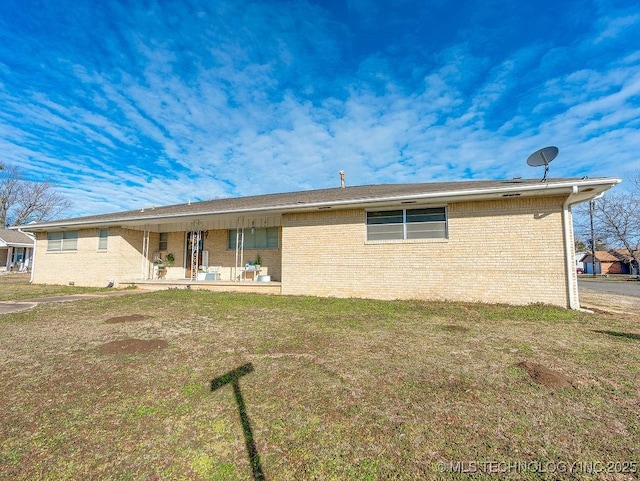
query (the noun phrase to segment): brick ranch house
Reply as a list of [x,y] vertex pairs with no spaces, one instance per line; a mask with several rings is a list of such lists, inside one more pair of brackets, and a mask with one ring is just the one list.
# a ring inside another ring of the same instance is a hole
[[[475,181],[360,186],[222,199],[61,220],[27,226],[37,239],[31,282],[96,286],[136,284],[147,289],[186,285],[213,290],[249,290],[276,294],[397,299],[431,299],[523,304],[539,302],[579,309],[571,207],[599,195],[620,182],[617,178],[564,179]],[[260,257],[260,267],[250,265]]]
[[0,229],[0,272],[9,271],[24,271],[29,269],[31,265],[33,249],[35,242],[32,237],[20,231],[5,229]]
[[[605,275],[610,274],[614,275],[621,274],[637,274],[633,259],[628,250],[622,249],[613,249],[608,251],[596,250],[595,255],[595,273]],[[593,257],[591,253],[587,253],[582,256],[581,260],[584,266],[584,273],[589,274],[593,274]]]

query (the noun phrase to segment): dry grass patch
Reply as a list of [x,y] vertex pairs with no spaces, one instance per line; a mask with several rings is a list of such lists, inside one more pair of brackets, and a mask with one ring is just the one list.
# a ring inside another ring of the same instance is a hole
[[[183,290],[39,306],[29,311],[3,317],[0,323],[0,371],[4,388],[0,393],[0,478],[29,479],[252,479],[255,469],[248,456],[247,421],[263,475],[269,480],[330,479],[496,479],[495,475],[457,473],[450,463],[494,462],[616,462],[639,461],[640,341],[633,336],[614,336],[605,331],[629,334],[640,333],[638,318],[590,315],[544,306],[518,307],[444,303],[400,302],[225,294]],[[637,479],[637,474],[505,472],[499,479]],[[165,340],[167,347],[139,354],[102,354],[99,346],[124,339]],[[573,389],[551,389],[533,381],[519,362],[542,366],[571,380]],[[108,318],[137,315],[135,322],[105,323]],[[231,373],[242,373],[236,383]]]
[[580,292],[580,300],[581,306],[599,313],[623,314],[633,314],[638,312],[640,307],[640,298],[614,294],[606,292],[597,292],[586,289]]
[[99,346],[98,351],[102,354],[138,354],[166,348],[168,345],[167,341],[159,339],[146,340],[138,339],[132,339],[128,338],[126,339],[111,341]]
[[113,291],[113,289],[72,286],[39,284],[29,285],[30,274],[26,273],[12,273],[0,275],[0,301],[7,301],[31,299],[67,295],[106,292]]

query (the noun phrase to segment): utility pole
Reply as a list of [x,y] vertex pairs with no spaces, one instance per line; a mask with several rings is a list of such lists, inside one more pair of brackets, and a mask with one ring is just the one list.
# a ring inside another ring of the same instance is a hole
[[596,256],[595,251],[596,253],[595,234],[594,230],[593,213],[595,200],[591,200],[589,203],[590,225],[591,243],[592,265],[592,276],[596,278]]

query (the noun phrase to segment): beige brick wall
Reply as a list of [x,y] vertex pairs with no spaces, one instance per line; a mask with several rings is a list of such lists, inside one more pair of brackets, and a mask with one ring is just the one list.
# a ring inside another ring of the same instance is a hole
[[172,253],[175,259],[174,266],[168,268],[165,278],[168,279],[184,279],[185,275],[185,271],[184,267],[185,263],[185,232],[169,232],[167,242],[167,250],[161,251],[159,249],[159,234],[157,234],[157,240],[154,244],[150,242],[150,254],[152,258],[155,252],[159,252],[163,260],[167,253]]
[[[139,279],[142,272],[142,254],[143,236],[142,232],[113,227],[109,231],[107,249],[103,251],[98,250],[98,229],[83,229],[78,231],[77,251],[47,252],[47,233],[37,233],[36,240],[36,255],[34,267],[34,282],[44,284],[66,284],[73,281],[75,285],[90,286],[106,286],[111,279],[117,284],[120,280],[131,279]],[[150,246],[158,244],[157,234],[150,233]]]
[[[132,281],[142,279],[142,258],[143,232],[114,227],[109,229],[108,247],[106,251],[98,251],[98,229],[83,229],[78,232],[77,251],[59,252],[47,252],[47,233],[38,233],[34,282],[45,284],[66,284],[70,282],[80,286],[106,286],[112,278],[116,284],[123,281]],[[163,260],[168,252],[175,256],[174,266],[167,269],[166,279],[184,279],[186,274],[185,265],[185,232],[172,232],[168,234],[167,250],[163,251],[159,250],[159,234],[151,232],[149,236],[149,259],[152,260],[154,252],[160,252]],[[209,251],[209,265],[222,266],[223,280],[230,280],[233,266],[235,266],[235,250],[228,250],[227,230],[212,230],[204,240],[203,249]],[[272,280],[280,279],[281,249],[245,249],[244,262],[253,262],[259,252],[265,272],[272,276]],[[153,274],[151,263],[149,265],[149,277]]]
[[440,299],[524,304],[538,302],[567,306],[567,296],[562,219],[562,197],[543,199],[531,198],[449,204],[448,209],[449,239],[436,240],[372,243],[366,241],[365,211],[361,210],[334,211],[284,215],[282,231],[282,294],[393,299]]
[[[567,306],[567,295],[562,222],[562,197],[542,199],[516,199],[450,204],[448,208],[449,239],[370,243],[366,241],[365,213],[362,209],[284,215],[279,249],[246,250],[244,261],[253,261],[258,252],[272,280],[282,280],[282,294],[393,299],[442,299],[523,304],[538,302]],[[47,252],[46,233],[38,233],[34,278],[35,283],[65,284],[72,281],[77,285],[106,286],[110,278],[116,282],[141,279],[143,232],[110,227],[107,251],[98,251],[98,229],[79,230],[78,250],[73,252]],[[227,249],[227,230],[211,230],[204,242],[204,249],[209,251],[209,265],[221,265],[230,271],[235,262],[235,251]],[[185,232],[171,232],[168,238],[168,251],[175,255],[175,265],[167,274],[167,279],[183,279],[185,275]],[[159,250],[159,234],[150,233],[149,256]]]

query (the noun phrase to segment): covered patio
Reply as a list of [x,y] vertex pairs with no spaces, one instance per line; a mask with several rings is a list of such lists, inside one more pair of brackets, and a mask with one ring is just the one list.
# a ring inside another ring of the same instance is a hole
[[124,222],[121,226],[123,236],[130,237],[126,240],[141,253],[140,277],[136,278],[122,279],[118,283],[158,288],[196,286],[204,286],[212,290],[235,290],[233,286],[244,292],[280,291],[281,259],[281,215],[243,217],[226,214],[209,214],[188,218],[182,216],[176,220],[161,218],[157,224],[130,222]]

